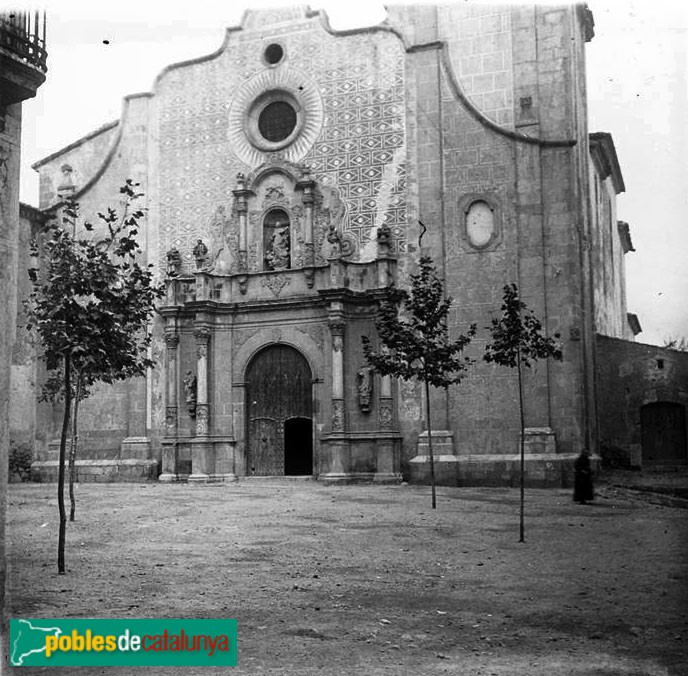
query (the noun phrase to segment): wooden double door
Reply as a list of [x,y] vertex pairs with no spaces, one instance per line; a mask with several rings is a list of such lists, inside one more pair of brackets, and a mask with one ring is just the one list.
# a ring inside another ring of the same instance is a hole
[[297,350],[287,345],[277,344],[263,349],[251,360],[246,373],[247,474],[261,476],[298,475],[313,475],[312,373],[305,357]]

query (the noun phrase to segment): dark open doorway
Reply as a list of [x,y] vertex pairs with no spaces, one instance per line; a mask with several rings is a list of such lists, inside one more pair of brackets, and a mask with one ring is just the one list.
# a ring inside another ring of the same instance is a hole
[[312,475],[313,471],[312,450],[312,422],[311,418],[295,417],[285,421],[284,430],[285,464],[285,475],[294,476]]

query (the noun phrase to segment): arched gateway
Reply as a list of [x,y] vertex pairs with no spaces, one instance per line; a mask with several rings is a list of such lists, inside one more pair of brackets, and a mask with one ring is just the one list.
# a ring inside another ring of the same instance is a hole
[[312,417],[313,405],[311,368],[303,355],[295,348],[282,344],[276,344],[265,348],[255,355],[247,367],[246,378],[246,417],[247,449],[246,466],[248,475],[313,475],[313,430]]

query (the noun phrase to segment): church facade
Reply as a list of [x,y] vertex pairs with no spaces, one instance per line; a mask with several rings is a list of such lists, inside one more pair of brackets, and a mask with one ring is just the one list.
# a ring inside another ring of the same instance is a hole
[[[302,7],[248,11],[214,54],[165,68],[150,93],[126,97],[121,118],[39,162],[42,210],[51,212],[65,196],[75,196],[87,217],[117,201],[117,188],[128,177],[140,183],[146,215],[143,247],[167,285],[152,353],[160,365],[144,379],[98,390],[82,409],[82,478],[93,471],[95,480],[156,475],[162,481],[226,481],[249,475],[310,475],[327,481],[425,479],[429,462],[422,386],[377,375],[366,367],[360,339],[374,336],[375,306],[387,284],[407,285],[421,255],[431,255],[453,301],[449,329],[457,335],[475,321],[479,330],[468,353],[478,359],[461,384],[431,393],[439,472],[446,483],[505,483],[515,478],[520,428],[515,374],[480,361],[490,319],[498,314],[504,284],[517,283],[523,299],[542,319],[548,335],[561,335],[563,362],[541,362],[527,375],[526,442],[530,483],[565,484],[572,459],[583,447],[599,452],[595,333],[626,341],[640,328],[625,307],[623,255],[632,248],[627,225],[616,223],[615,196],[625,189],[611,136],[588,132],[585,87],[585,45],[593,36],[593,17],[585,5],[490,6],[465,4],[388,7],[388,20],[376,27],[340,32],[332,30],[325,15]],[[36,436],[45,473],[53,463],[54,412],[42,405]]]

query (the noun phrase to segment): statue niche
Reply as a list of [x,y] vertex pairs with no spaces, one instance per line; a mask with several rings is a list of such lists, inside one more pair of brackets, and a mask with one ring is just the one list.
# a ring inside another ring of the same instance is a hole
[[291,249],[290,220],[286,211],[282,209],[271,209],[265,216],[263,222],[263,234],[264,270],[284,270],[291,268]]

